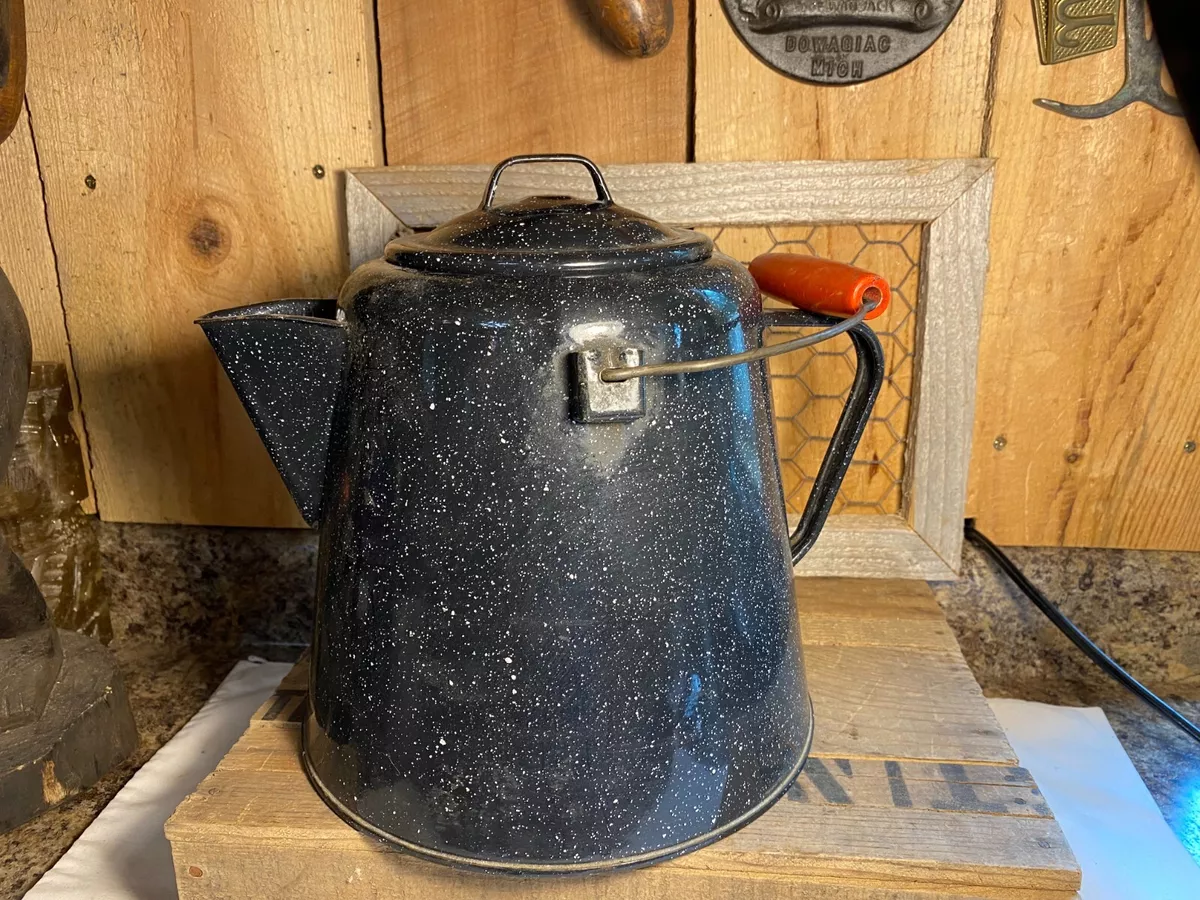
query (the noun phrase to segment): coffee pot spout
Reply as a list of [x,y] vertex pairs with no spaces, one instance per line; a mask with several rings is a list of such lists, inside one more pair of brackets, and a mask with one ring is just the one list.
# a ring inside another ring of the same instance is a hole
[[346,328],[338,318],[336,300],[282,300],[214,312],[197,320],[206,335],[299,510],[308,524],[315,525],[320,517],[326,465],[333,414],[347,352]]

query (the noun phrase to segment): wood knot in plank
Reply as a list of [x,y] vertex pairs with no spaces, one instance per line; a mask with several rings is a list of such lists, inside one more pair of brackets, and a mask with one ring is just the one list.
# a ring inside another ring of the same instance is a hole
[[227,230],[219,223],[213,219],[206,216],[197,219],[193,224],[187,235],[189,245],[194,253],[199,257],[207,261],[216,262],[228,255],[229,249],[229,236]]

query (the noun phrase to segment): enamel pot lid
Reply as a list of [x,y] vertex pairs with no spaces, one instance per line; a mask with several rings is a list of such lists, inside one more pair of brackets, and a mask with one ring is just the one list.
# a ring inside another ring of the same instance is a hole
[[[408,269],[441,274],[523,276],[542,274],[585,275],[659,268],[701,262],[712,256],[712,240],[699,232],[664,225],[646,216],[615,204],[599,168],[590,160],[576,155],[534,155],[511,157],[493,170],[480,207],[427,233],[404,235],[388,243],[386,261]],[[567,196],[534,196],[508,205],[493,202],[501,173],[511,165],[532,162],[573,162],[587,167],[596,189],[596,199],[585,200]]]

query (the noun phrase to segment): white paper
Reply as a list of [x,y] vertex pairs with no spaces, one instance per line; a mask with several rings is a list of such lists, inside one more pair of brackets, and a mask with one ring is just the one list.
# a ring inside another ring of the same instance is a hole
[[1054,813],[1080,865],[1083,876],[1081,900],[1198,900],[1200,896],[1200,870],[1165,821],[1101,709],[1060,707],[1020,700],[994,699],[989,701],[1022,765],[1030,771]]
[[201,710],[131,778],[58,862],[26,895],[26,900],[159,900],[178,898],[169,844],[164,835],[164,824],[177,807],[215,767],[246,729],[251,716],[271,695],[292,664],[243,661],[238,663]]

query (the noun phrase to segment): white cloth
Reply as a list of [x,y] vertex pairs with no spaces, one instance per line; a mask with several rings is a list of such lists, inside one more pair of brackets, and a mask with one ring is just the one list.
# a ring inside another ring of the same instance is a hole
[[1023,766],[1030,771],[1054,813],[1081,867],[1083,879],[1080,900],[1197,900],[1200,896],[1200,870],[1166,823],[1101,709],[1060,707],[1019,700],[997,699],[989,701]]
[[173,863],[163,827],[172,812],[206,777],[244,732],[254,711],[267,700],[292,665],[285,663],[240,661],[200,711],[132,777],[57,863],[26,893],[26,900],[165,900],[177,897]]
[[[1063,708],[1016,700],[991,700],[991,704],[1024,767],[1030,770],[1050,804],[1083,870],[1082,900],[1195,900],[1200,897],[1200,871],[1170,830],[1100,709]],[[267,700],[291,665],[247,661],[238,663],[204,707],[123,788],[52,869],[26,894],[26,900],[162,900],[177,897],[172,860],[162,827],[177,806],[211,771],[244,731],[253,712]]]

